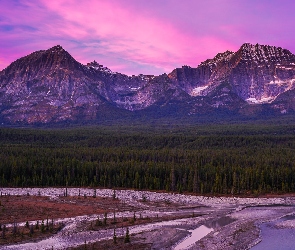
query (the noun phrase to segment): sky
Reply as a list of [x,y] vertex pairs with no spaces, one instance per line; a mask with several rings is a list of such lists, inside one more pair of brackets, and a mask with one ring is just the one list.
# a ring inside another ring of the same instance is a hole
[[12,62],[21,57],[38,50],[45,50],[59,44],[78,61],[84,64],[94,60],[116,72],[124,73],[128,75],[149,74],[157,75],[171,72],[174,68],[186,65],[197,67],[201,62],[214,57],[218,53],[228,50],[237,51],[242,44],[246,43],[271,45],[286,48],[295,54],[295,34],[294,30],[295,18],[295,0],[289,0],[84,0],[0,0],[0,70],[4,69]]

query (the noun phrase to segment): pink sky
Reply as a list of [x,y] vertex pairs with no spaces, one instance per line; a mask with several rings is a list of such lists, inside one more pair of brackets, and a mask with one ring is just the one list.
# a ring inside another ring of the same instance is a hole
[[77,60],[84,64],[94,60],[108,67],[112,70],[130,75],[135,74],[158,74],[171,72],[174,68],[188,65],[195,67],[203,61],[227,50],[237,51],[242,44],[247,42],[265,44],[283,47],[294,53],[295,49],[293,26],[295,22],[295,1],[289,0],[184,0],[91,0],[84,1],[71,0],[0,0],[0,71],[8,66],[11,62],[36,50],[44,50],[58,44],[62,46]]

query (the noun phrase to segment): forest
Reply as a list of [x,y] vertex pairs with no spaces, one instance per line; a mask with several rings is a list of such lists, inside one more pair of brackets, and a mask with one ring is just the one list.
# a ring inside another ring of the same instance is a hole
[[214,195],[221,194],[257,195],[269,193],[280,193],[295,192],[295,129],[294,122],[275,121],[222,124],[199,124],[177,125],[165,124],[161,126],[143,125],[107,125],[61,128],[0,128],[0,187],[47,187],[66,186],[70,187],[127,188],[142,190],[163,190],[167,191]]

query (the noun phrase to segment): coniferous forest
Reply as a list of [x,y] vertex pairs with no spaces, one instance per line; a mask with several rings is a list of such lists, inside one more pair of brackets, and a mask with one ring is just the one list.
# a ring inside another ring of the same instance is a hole
[[131,125],[93,126],[66,128],[0,128],[0,187],[48,187],[65,186],[82,187],[131,188],[142,190],[163,190],[177,192],[187,192],[201,194],[257,194],[295,192],[295,127],[291,122],[277,121],[224,124],[174,125],[153,126]]

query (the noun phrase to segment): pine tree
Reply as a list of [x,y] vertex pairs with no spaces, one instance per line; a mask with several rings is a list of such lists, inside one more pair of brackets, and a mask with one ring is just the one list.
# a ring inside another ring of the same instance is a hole
[[171,169],[170,175],[171,183],[171,190],[174,191],[175,191],[175,169],[174,164],[173,162]]
[[45,230],[44,220],[42,220],[41,225],[41,232],[43,233]]
[[107,212],[105,212],[104,215],[104,225],[107,225]]
[[102,222],[100,221],[99,216],[96,221],[95,226],[102,226]]
[[52,218],[50,226],[50,232],[53,232],[54,226],[54,222],[53,218]]
[[114,211],[113,224],[117,223],[116,222],[116,214],[114,209]]
[[15,236],[16,235],[18,230],[17,224],[15,221],[13,224],[12,234]]
[[2,236],[3,240],[5,238],[6,226],[7,225],[3,225]]
[[126,234],[124,239],[124,243],[130,243],[129,229],[127,226],[126,230]]
[[198,192],[198,181],[197,172],[197,168],[195,168],[193,180],[193,192],[196,193]]
[[33,224],[31,225],[30,226],[30,230],[29,234],[31,237],[34,233],[34,228]]
[[117,244],[117,239],[116,232],[116,228],[114,228],[113,239],[114,244]]

